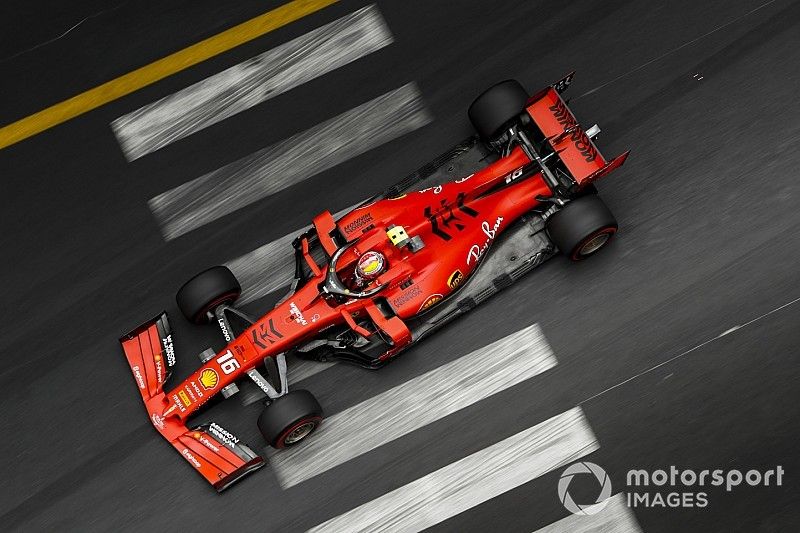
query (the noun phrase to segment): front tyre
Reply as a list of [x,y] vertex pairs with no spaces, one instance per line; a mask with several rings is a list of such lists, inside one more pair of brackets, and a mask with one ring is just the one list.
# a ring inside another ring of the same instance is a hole
[[273,447],[279,449],[297,444],[308,437],[321,423],[323,416],[322,408],[313,395],[308,390],[296,390],[289,392],[273,401],[265,407],[258,420],[258,426],[267,443]]
[[562,253],[574,261],[582,260],[596,253],[608,244],[618,229],[617,221],[600,197],[594,194],[577,197],[547,219],[546,226],[549,237]]
[[198,274],[183,285],[176,295],[177,304],[181,311],[188,320],[197,324],[204,324],[209,322],[209,314],[220,305],[233,303],[241,294],[241,286],[232,272],[226,266],[215,266]]

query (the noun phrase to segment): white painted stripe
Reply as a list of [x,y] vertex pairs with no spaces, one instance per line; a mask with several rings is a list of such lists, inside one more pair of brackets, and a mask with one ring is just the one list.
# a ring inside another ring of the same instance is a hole
[[301,228],[255,249],[226,263],[228,267],[238,279],[242,288],[242,294],[239,301],[240,305],[246,304],[280,289],[288,289],[294,276],[294,256],[291,241],[309,228]]
[[414,83],[410,83],[359,106],[312,128],[161,194],[149,200],[148,204],[159,225],[166,240],[171,240],[250,204],[267,197],[429,123],[431,118]]
[[377,7],[370,5],[275,48],[250,59],[119,118],[110,124],[128,160],[132,161],[190,135],[378,50],[392,43],[393,38]]
[[283,487],[290,487],[467,407],[556,366],[556,359],[539,326],[535,324],[506,337],[327,418],[315,435],[302,445],[271,454],[271,465]]
[[536,531],[535,533],[643,533],[632,510],[627,506],[625,493],[618,493],[605,501],[587,508],[587,512],[594,512],[594,509],[604,506],[597,514],[584,515],[571,515]]
[[456,515],[532,480],[600,448],[581,409],[576,407],[429,474],[332,519],[309,530],[313,532],[417,532],[440,523]]
[[[294,254],[291,243],[296,237],[309,229],[311,225],[298,229],[232,260],[228,261],[226,265],[236,276],[242,288],[242,295],[238,301],[241,306],[281,289],[288,291],[294,275]],[[354,208],[356,204],[333,214],[335,220]]]
[[324,362],[312,361],[301,359],[294,357],[288,364],[288,370],[287,377],[290,385],[297,383],[314,375],[332,366],[337,363],[331,362]]

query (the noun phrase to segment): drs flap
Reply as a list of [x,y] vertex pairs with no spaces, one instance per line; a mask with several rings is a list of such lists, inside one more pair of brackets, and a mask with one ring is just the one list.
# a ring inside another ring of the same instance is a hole
[[571,111],[556,90],[551,87],[546,90],[534,101],[529,103],[527,108],[528,112],[567,168],[579,183],[604,167],[607,163],[592,141],[578,123]]

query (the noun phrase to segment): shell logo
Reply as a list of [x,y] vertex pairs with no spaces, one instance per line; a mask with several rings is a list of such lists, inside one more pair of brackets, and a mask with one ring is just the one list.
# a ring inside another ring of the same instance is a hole
[[199,381],[205,389],[213,389],[217,384],[219,380],[219,376],[214,370],[210,369],[205,369],[200,375]]

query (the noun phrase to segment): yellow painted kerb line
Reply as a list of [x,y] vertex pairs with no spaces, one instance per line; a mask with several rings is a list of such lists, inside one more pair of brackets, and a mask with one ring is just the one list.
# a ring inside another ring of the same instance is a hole
[[339,0],[294,0],[277,8],[140,68],[1,128],[0,129],[0,149],[4,148],[126,95],[212,57],[279,28],[332,4]]

